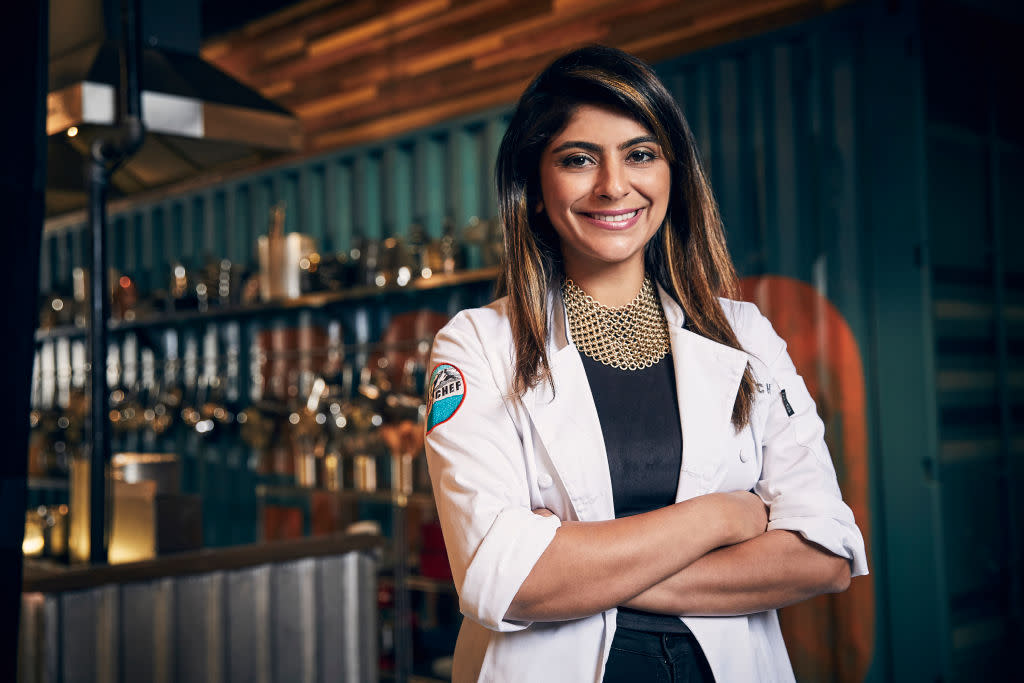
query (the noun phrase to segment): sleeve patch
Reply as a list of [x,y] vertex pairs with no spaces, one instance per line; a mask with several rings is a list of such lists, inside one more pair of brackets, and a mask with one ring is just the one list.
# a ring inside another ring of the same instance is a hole
[[454,365],[443,363],[433,369],[428,384],[429,391],[426,429],[428,434],[437,426],[451,419],[455,414],[463,402],[466,394],[466,384],[463,373]]

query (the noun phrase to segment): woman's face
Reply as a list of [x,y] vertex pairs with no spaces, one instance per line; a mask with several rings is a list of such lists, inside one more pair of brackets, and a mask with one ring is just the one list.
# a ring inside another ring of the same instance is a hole
[[566,127],[551,140],[541,156],[540,171],[542,207],[559,237],[566,273],[575,280],[613,272],[625,275],[643,271],[643,248],[664,221],[668,207],[672,172],[662,149],[650,131],[633,118],[615,109],[582,104],[570,118]]

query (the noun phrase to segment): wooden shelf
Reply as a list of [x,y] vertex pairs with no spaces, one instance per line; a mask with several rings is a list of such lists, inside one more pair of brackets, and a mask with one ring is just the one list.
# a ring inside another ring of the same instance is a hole
[[87,332],[87,328],[74,325],[65,325],[46,328],[37,329],[35,333],[35,339],[37,342],[60,338],[84,338]]
[[67,490],[69,487],[69,482],[67,477],[49,477],[29,476],[27,479],[27,488],[33,490]]
[[413,575],[406,578],[406,585],[411,590],[430,593],[456,594],[455,585],[449,580],[442,580],[426,577]]
[[400,506],[431,505],[435,504],[431,493],[415,492],[409,495],[404,495],[387,490],[369,491],[363,491],[351,489],[335,490],[307,487],[280,485],[257,485],[256,490],[256,496],[261,498],[270,497],[303,497],[315,494],[326,494],[342,498],[383,503]]
[[[114,332],[153,327],[170,326],[194,322],[231,319],[296,310],[318,309],[342,303],[364,301],[380,298],[400,296],[404,294],[428,291],[468,284],[495,281],[502,269],[496,266],[457,272],[450,274],[436,274],[427,279],[415,279],[405,286],[391,285],[383,287],[365,286],[349,288],[343,291],[310,293],[296,298],[238,306],[215,307],[205,311],[180,311],[140,316],[133,320],[118,320],[109,322],[109,329]],[[36,330],[35,338],[37,342],[63,337],[85,336],[86,330],[75,325]]]
[[[449,679],[431,677],[413,674],[408,677],[408,683],[448,683]],[[382,671],[379,675],[382,682],[396,680],[394,673],[390,671]]]
[[[456,595],[456,590],[452,579],[437,579],[415,574],[411,574],[406,577],[405,582],[406,587],[410,590],[425,593],[445,594]],[[384,583],[393,584],[395,578],[390,574],[381,574],[378,579]]]

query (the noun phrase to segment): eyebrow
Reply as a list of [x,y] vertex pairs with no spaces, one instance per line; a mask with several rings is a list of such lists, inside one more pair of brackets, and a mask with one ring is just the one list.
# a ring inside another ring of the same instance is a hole
[[[598,145],[591,142],[581,141],[566,141],[551,151],[554,153],[558,153],[571,148],[578,148],[597,153],[601,152],[602,148]],[[645,135],[636,137],[626,141],[618,146],[618,150],[623,150],[636,145],[644,143],[651,143],[658,144],[656,137],[649,135]]]

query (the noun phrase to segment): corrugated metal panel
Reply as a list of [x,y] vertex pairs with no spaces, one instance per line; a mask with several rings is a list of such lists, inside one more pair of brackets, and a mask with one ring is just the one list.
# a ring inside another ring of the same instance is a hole
[[323,556],[279,564],[107,586],[59,594],[26,594],[23,598],[25,637],[22,641],[20,680],[24,683],[80,682],[85,683],[193,683],[201,681],[252,683],[335,682],[369,683],[377,680],[376,559],[372,553],[350,552],[337,556]]
[[270,595],[270,567],[259,567],[233,573],[229,578],[227,587],[226,636],[227,680],[266,683],[270,681],[271,668],[270,664],[271,652],[270,644],[271,614],[269,605]]

